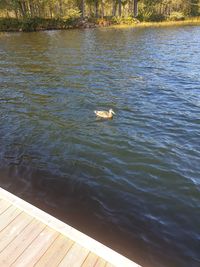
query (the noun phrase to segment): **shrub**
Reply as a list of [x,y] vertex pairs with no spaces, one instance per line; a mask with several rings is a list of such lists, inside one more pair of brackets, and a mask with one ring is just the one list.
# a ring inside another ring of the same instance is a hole
[[178,21],[186,19],[185,18],[184,14],[181,12],[173,12],[169,15],[168,20],[173,21]]
[[112,17],[111,22],[114,24],[123,24],[130,25],[134,24],[139,23],[139,20],[131,16],[127,17]]
[[15,18],[4,18],[0,19],[0,31],[26,31],[28,32],[33,31],[44,30],[59,29],[63,29],[68,28],[71,24],[71,27],[75,26],[79,17],[80,17],[80,12],[77,12],[73,10],[73,11],[74,12],[70,11],[67,17],[60,19],[62,18],[54,18],[50,19],[36,17],[32,18],[17,19]]
[[22,31],[36,31],[37,27],[39,23],[39,22],[38,18],[32,18],[34,19],[30,18],[27,18],[23,20],[21,26]]
[[157,22],[164,21],[166,19],[164,15],[163,14],[159,14],[152,12],[147,12],[145,13],[139,13],[138,17],[137,17],[140,21],[153,22]]
[[149,16],[149,21],[157,22],[164,21],[165,20],[165,16],[162,14],[151,14],[150,18]]
[[72,8],[74,9],[70,8],[72,9],[68,9],[66,15],[67,18],[70,18],[77,19],[81,17],[81,13],[79,9],[77,8]]
[[162,21],[166,19],[164,15],[159,13],[156,9],[154,5],[148,5],[144,3],[141,3],[138,7],[138,14],[137,18],[141,21],[152,22],[157,22]]
[[17,19],[13,18],[1,18],[0,21],[0,31],[15,31],[19,29],[20,29],[21,25]]

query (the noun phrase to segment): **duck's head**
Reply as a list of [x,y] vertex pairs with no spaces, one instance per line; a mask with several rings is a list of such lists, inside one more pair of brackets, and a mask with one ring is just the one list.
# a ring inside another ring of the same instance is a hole
[[109,113],[116,115],[116,113],[111,109],[110,108]]

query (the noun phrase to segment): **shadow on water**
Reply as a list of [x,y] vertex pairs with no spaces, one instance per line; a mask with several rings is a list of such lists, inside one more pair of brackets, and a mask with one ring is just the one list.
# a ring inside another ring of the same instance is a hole
[[[0,173],[0,183],[3,188],[45,211],[59,219],[81,231],[135,261],[143,266],[153,267],[155,264],[154,254],[156,249],[156,259],[158,266],[168,266],[172,267],[181,266],[184,261],[189,259],[182,257],[179,263],[177,252],[169,249],[169,244],[167,240],[165,245],[160,237],[159,228],[152,229],[151,220],[147,223],[147,218],[142,218],[142,214],[139,213],[131,214],[130,219],[133,224],[130,233],[126,219],[124,222],[119,211],[118,215],[106,208],[96,195],[101,188],[96,188],[72,177],[60,176],[45,171],[39,170],[26,166],[20,166],[19,162],[16,164],[12,164],[8,167],[1,168]],[[167,255],[163,249],[166,246],[168,253]],[[118,203],[115,201],[115,208],[117,209]],[[162,251],[159,249],[162,243]],[[148,243],[145,247],[143,242]],[[146,235],[150,236],[146,240]],[[174,260],[176,257],[178,261]],[[156,219],[148,217],[150,219]]]
[[111,214],[106,214],[102,204],[95,197],[95,189],[80,181],[76,181],[71,178],[57,176],[47,172],[27,167],[20,167],[17,163],[15,165],[0,169],[0,182],[2,187],[12,193],[56,217],[68,224],[83,232],[132,259],[137,260],[139,254],[140,248],[137,238],[135,240],[122,230],[122,226],[112,222]]

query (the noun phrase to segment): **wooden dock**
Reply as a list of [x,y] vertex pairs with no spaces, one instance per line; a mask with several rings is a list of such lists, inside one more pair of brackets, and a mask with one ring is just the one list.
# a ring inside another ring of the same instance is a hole
[[42,267],[44,266],[49,267],[81,267],[109,267],[113,266],[126,267],[139,267],[139,265],[93,239],[61,221],[30,204],[1,188],[0,189],[0,266],[3,267],[15,266],[20,267],[29,267],[33,266]]

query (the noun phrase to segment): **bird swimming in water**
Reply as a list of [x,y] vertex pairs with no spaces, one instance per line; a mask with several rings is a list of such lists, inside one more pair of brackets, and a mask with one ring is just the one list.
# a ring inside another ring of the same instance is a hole
[[94,113],[95,113],[97,117],[105,119],[112,119],[113,118],[113,114],[116,115],[116,113],[111,109],[108,110],[110,111],[96,111],[95,109]]

